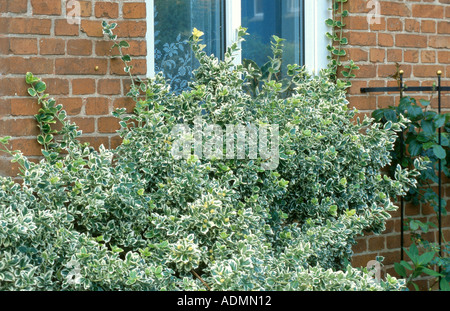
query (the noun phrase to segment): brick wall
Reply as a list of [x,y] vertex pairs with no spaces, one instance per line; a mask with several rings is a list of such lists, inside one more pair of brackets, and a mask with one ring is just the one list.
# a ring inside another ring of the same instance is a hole
[[[28,96],[25,81],[25,73],[29,71],[41,78],[47,83],[49,94],[65,107],[71,120],[77,123],[83,132],[82,140],[88,141],[94,146],[104,145],[112,148],[119,143],[115,131],[118,127],[117,120],[110,115],[115,107],[129,107],[133,103],[124,97],[129,84],[123,72],[123,62],[118,59],[110,59],[118,52],[110,49],[113,43],[103,36],[101,24],[102,20],[119,23],[114,33],[131,44],[127,52],[133,56],[133,72],[140,75],[146,73],[146,20],[145,0],[127,1],[79,1],[81,10],[81,24],[70,24],[67,18],[73,11],[74,7],[65,0],[0,0],[0,136],[13,136],[10,148],[22,150],[24,154],[36,160],[41,153],[35,135],[39,132],[33,117],[39,108],[35,100]],[[0,175],[16,175],[18,166],[13,166],[5,155],[0,155]]]
[[[350,106],[355,107],[363,114],[369,114],[375,109],[384,108],[399,102],[399,93],[380,93],[360,94],[360,87],[375,87],[396,86],[396,81],[388,76],[395,74],[397,62],[404,71],[404,83],[409,86],[428,86],[437,81],[436,74],[437,70],[442,70],[442,85],[450,86],[450,0],[404,0],[390,1],[380,0],[380,24],[371,24],[367,23],[367,15],[372,8],[367,8],[367,0],[349,0],[344,7],[350,11],[350,16],[345,19],[346,27],[345,35],[349,42],[347,49],[349,59],[353,59],[360,68],[355,74],[349,93]],[[358,244],[354,247],[355,255],[352,262],[354,266],[364,266],[378,255],[385,257],[385,271],[394,276],[393,263],[400,261],[400,211],[396,211],[388,222],[384,234],[379,236],[370,234],[359,239]],[[434,211],[427,205],[419,206],[405,205],[405,219],[409,217],[426,221],[432,221],[437,224],[437,220]],[[437,93],[410,93],[405,93],[416,98],[431,99],[431,109],[437,109]],[[442,93],[442,113],[450,112],[450,93]],[[450,216],[442,219],[444,238],[450,241]],[[443,193],[446,199],[450,198],[450,180],[444,178]],[[437,241],[437,231],[427,234],[427,239]],[[411,243],[408,232],[405,232],[404,244],[407,248]],[[431,285],[426,279],[418,283],[425,289]]]
[[[128,51],[134,58],[134,74],[146,74],[146,33],[145,1],[79,1],[81,8],[81,25],[68,25],[66,17],[68,12],[65,0],[0,0],[0,136],[13,136],[11,148],[21,150],[32,159],[38,159],[40,148],[35,139],[38,130],[33,116],[39,108],[36,102],[28,96],[24,76],[28,70],[43,78],[48,83],[48,92],[64,105],[71,119],[77,123],[83,131],[83,140],[88,141],[94,146],[104,145],[108,147],[116,146],[119,140],[115,134],[118,124],[110,115],[115,107],[131,107],[132,102],[124,98],[129,82],[123,75],[123,66],[120,60],[109,58],[116,53],[109,50],[112,44],[102,36],[101,20],[114,21],[119,23],[115,33],[130,42],[131,46]],[[442,85],[450,85],[450,27],[449,23],[450,9],[449,0],[414,0],[380,1],[381,15],[380,24],[369,25],[366,18],[369,11],[366,0],[350,0],[345,4],[351,15],[345,21],[347,25],[345,35],[349,41],[347,48],[349,58],[353,59],[359,67],[349,93],[350,106],[358,108],[362,113],[369,114],[372,110],[395,104],[399,99],[398,94],[360,94],[360,87],[395,86],[395,81],[387,78],[395,72],[395,64],[399,63],[404,71],[404,80],[408,86],[429,85],[435,80],[437,69],[442,71]],[[353,266],[364,266],[378,255],[385,256],[385,270],[393,275],[392,263],[400,260],[400,215],[397,211],[387,223],[387,228],[383,236],[368,235],[359,239],[353,259]],[[406,216],[428,221],[436,221],[433,211],[427,206],[406,206]],[[0,175],[15,175],[17,170],[4,155],[0,155]],[[410,94],[418,98],[432,98],[432,108],[437,109],[436,94]],[[450,112],[450,94],[445,94],[442,100],[443,112]],[[450,218],[443,218],[445,239],[450,240]],[[445,197],[450,198],[450,181],[445,179]],[[405,233],[405,245],[409,247],[409,237]],[[429,236],[436,238],[436,231]],[[428,286],[425,279],[421,286]]]

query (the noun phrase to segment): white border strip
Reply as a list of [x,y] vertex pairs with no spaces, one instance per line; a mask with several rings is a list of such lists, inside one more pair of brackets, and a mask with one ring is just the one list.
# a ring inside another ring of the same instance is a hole
[[326,68],[328,63],[327,56],[330,54],[326,48],[332,42],[326,37],[326,33],[332,30],[325,24],[325,20],[332,17],[332,13],[329,9],[332,5],[331,0],[306,0],[304,5],[305,9],[304,15],[305,21],[305,64],[308,70],[314,74],[318,74],[320,70]]
[[[228,48],[230,46],[237,41],[238,37],[238,30],[241,25],[241,0],[226,0],[225,4],[226,6],[225,18],[226,22],[226,42]],[[234,62],[236,65],[241,63],[242,59],[242,54],[240,50],[235,56]],[[239,42],[239,49],[241,48],[241,44]]]
[[146,76],[151,78],[155,76],[155,57],[154,52],[155,48],[154,39],[155,41],[154,32],[155,34],[154,25],[154,0],[146,0],[146,13],[147,19],[146,17],[147,31],[146,35],[147,47],[147,74]]

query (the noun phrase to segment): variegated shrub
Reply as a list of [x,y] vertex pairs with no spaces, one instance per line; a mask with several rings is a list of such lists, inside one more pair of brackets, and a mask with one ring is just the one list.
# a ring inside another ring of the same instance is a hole
[[[349,266],[355,237],[366,231],[381,232],[390,212],[397,208],[389,201],[414,183],[415,172],[398,169],[395,181],[384,175],[381,170],[390,163],[390,154],[399,124],[378,125],[367,119],[361,122],[353,122],[356,112],[348,109],[345,97],[345,83],[331,81],[326,70],[313,77],[301,67],[291,64],[283,77],[280,73],[280,40],[274,43],[274,56],[263,69],[258,68],[251,62],[235,66],[233,59],[237,44],[229,49],[223,61],[202,52],[201,33],[197,31],[191,38],[192,48],[199,62],[189,89],[180,93],[171,92],[162,74],[148,80],[136,79],[129,94],[137,102],[133,114],[120,109],[114,113],[121,125],[122,144],[115,150],[101,148],[97,151],[78,142],[80,131],[67,120],[62,108],[44,94],[46,84],[29,73],[30,94],[37,97],[42,107],[37,117],[40,123],[44,158],[38,163],[31,162],[19,152],[10,152],[21,166],[22,184],[15,183],[9,178],[0,178],[0,290],[361,290],[395,290],[403,288],[403,282],[389,276],[378,283],[369,273]],[[171,136],[173,127],[182,123],[192,127],[197,116],[202,116],[204,125],[277,124],[279,128],[279,162],[276,170],[261,169],[265,159],[201,158],[193,154],[187,158],[175,159],[171,153],[176,137]],[[61,132],[51,132],[48,126],[53,121],[63,123]],[[104,25],[109,36],[113,27]],[[0,143],[7,145],[6,137]]]

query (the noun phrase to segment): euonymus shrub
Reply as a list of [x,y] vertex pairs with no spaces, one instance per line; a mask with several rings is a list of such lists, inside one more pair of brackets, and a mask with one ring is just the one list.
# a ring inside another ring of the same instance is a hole
[[[261,69],[248,61],[246,66],[233,64],[237,43],[228,50],[223,61],[205,54],[200,43],[201,32],[196,31],[191,38],[192,49],[200,64],[188,89],[180,94],[171,93],[162,73],[149,80],[136,79],[129,94],[137,102],[132,114],[120,109],[114,113],[121,125],[122,144],[116,150],[94,149],[78,142],[80,131],[66,119],[64,110],[45,94],[45,83],[31,74],[27,75],[31,95],[36,96],[42,106],[38,115],[44,159],[35,164],[18,152],[10,152],[21,167],[21,185],[8,178],[0,178],[0,290],[360,290],[385,290],[402,289],[403,282],[387,275],[386,279],[378,282],[369,271],[352,268],[349,264],[355,237],[366,231],[382,232],[390,211],[397,209],[389,200],[414,184],[415,172],[398,168],[394,180],[380,172],[390,162],[390,152],[401,123],[380,125],[367,118],[355,124],[353,120],[356,112],[347,108],[344,83],[333,83],[324,70],[317,76],[310,76],[302,67],[290,65],[284,78],[280,73],[279,40],[274,46],[275,56]],[[177,139],[171,130],[181,123],[193,129],[195,118],[201,117],[202,125],[213,124],[225,129],[226,125],[278,125],[278,164],[275,169],[264,169],[265,158],[198,157],[193,150],[187,157],[175,158],[172,150]],[[62,132],[53,132],[50,127],[55,122],[62,123]],[[8,138],[0,141],[6,147]]]

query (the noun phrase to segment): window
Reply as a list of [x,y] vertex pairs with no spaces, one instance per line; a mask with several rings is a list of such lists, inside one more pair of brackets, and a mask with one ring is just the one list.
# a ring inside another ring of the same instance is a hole
[[309,70],[316,72],[327,65],[327,52],[326,47],[328,43],[325,34],[327,30],[324,22],[330,13],[331,0],[312,1],[308,0],[147,0],[148,29],[147,33],[148,55],[148,70],[149,76],[153,76],[156,72],[163,71],[172,84],[173,89],[185,89],[190,74],[197,64],[186,42],[194,27],[204,32],[203,43],[207,45],[206,52],[221,57],[227,47],[237,39],[237,30],[241,25],[249,29],[246,31],[250,34],[242,44],[242,53],[236,57],[236,62],[240,62],[244,58],[249,58],[256,61],[260,65],[264,64],[271,53],[270,42],[273,34],[285,39],[285,53],[283,57],[286,63],[295,63],[307,66]]

